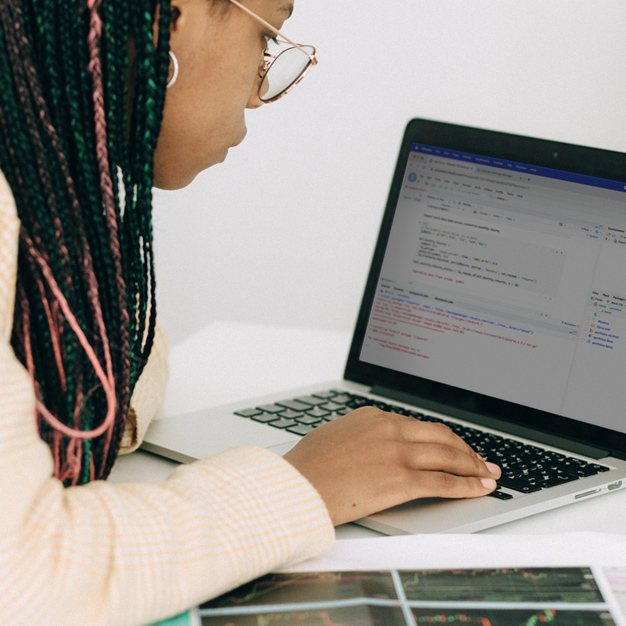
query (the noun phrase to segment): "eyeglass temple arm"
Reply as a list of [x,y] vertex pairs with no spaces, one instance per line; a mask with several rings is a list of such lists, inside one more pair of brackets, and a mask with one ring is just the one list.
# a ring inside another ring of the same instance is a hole
[[309,54],[299,45],[291,40],[275,28],[268,22],[263,19],[255,13],[236,0],[229,0],[234,4],[264,25],[283,39],[292,46],[299,50],[309,58],[312,64],[317,64],[317,60],[314,56]]

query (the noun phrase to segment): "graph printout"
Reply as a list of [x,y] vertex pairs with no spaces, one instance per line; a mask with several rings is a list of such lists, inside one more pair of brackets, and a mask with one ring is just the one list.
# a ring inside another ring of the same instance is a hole
[[609,577],[596,568],[582,567],[563,568],[533,568],[316,572],[269,574],[199,607],[197,616],[202,626],[271,626],[278,625],[329,626],[416,626],[422,624],[474,624],[480,626],[539,626],[546,623],[555,626],[625,626],[618,602],[608,583]]

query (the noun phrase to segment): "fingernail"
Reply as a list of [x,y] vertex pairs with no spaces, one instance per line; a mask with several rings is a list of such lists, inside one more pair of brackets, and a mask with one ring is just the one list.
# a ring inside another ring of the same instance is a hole
[[499,476],[501,472],[500,468],[495,464],[489,462],[485,462],[485,464],[490,473],[496,476]]
[[497,484],[495,480],[491,479],[481,479],[481,482],[483,486],[487,489],[493,490],[496,488]]

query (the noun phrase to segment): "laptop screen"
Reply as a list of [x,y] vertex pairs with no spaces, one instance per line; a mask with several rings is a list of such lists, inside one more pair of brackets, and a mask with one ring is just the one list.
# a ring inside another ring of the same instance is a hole
[[411,142],[404,154],[404,172],[397,185],[397,198],[358,356],[361,362],[626,433],[626,186],[622,182],[494,157]]

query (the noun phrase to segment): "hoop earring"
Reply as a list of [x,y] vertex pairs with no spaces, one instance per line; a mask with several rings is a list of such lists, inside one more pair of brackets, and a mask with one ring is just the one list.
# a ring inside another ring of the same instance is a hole
[[173,63],[174,68],[173,71],[173,75],[169,82],[167,83],[166,88],[168,89],[174,85],[178,77],[179,67],[177,59],[173,52],[169,50],[169,55]]

